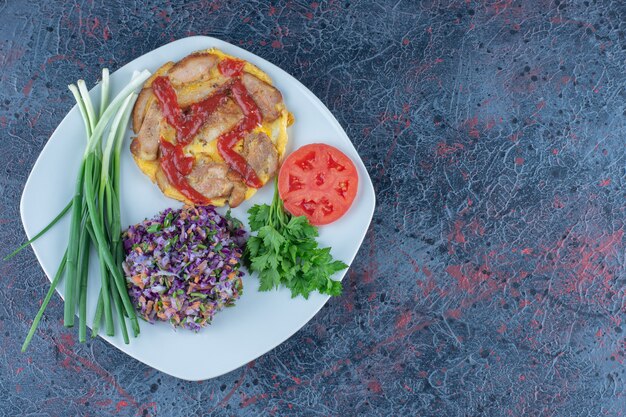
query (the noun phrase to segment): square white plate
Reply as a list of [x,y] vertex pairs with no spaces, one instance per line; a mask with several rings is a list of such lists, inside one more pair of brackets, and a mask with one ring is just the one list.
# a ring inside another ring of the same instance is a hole
[[[236,305],[217,314],[212,324],[198,333],[182,330],[174,331],[168,323],[149,324],[141,321],[141,334],[128,345],[124,344],[118,328],[115,337],[101,336],[107,341],[126,353],[152,367],[181,379],[200,380],[216,377],[235,369],[262,355],[286,340],[302,327],[323,307],[329,297],[314,293],[307,301],[301,297],[292,299],[288,289],[259,293],[257,277],[244,276],[244,293]],[[344,131],[330,112],[316,96],[297,80],[273,64],[236,46],[210,37],[196,36],[179,40],[156,49],[129,63],[111,75],[112,97],[130,80],[133,71],[147,69],[153,72],[166,61],[176,61],[194,51],[214,47],[249,61],[268,73],[283,96],[288,109],[294,114],[296,122],[289,129],[288,153],[308,143],[323,142],[339,148],[353,160],[359,172],[359,190],[353,205],[346,215],[334,223],[320,228],[320,246],[331,246],[335,258],[351,264],[362,242],[372,218],[375,205],[375,195],[371,180],[360,157]],[[75,178],[83,152],[85,140],[83,123],[76,105],[57,127],[36,162],[25,186],[21,201],[21,215],[26,233],[30,238],[45,226],[72,198]],[[139,222],[168,207],[180,207],[180,203],[163,196],[158,188],[136,166],[128,149],[131,133],[129,129],[124,147],[121,169],[122,180],[121,205],[123,227]],[[69,215],[33,245],[33,249],[47,276],[52,279],[68,242]],[[100,281],[97,262],[91,261],[88,294],[88,324],[93,320]],[[246,210],[254,204],[271,202],[273,189],[269,183],[250,200],[233,210],[233,214],[247,224]],[[91,91],[99,104],[100,86]],[[62,281],[57,290],[62,297],[64,286]],[[333,278],[343,279],[344,271]],[[24,300],[33,303],[37,300]]]

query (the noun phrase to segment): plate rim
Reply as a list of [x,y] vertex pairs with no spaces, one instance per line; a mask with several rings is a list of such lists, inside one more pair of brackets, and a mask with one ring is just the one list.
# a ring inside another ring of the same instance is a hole
[[[357,255],[370,228],[376,206],[376,195],[370,175],[358,151],[341,125],[325,104],[306,86],[297,78],[273,63],[262,57],[231,43],[215,37],[199,35],[194,35],[169,42],[147,52],[127,62],[115,70],[112,75],[146,55],[171,47],[177,43],[195,41],[214,43],[223,43],[234,49],[238,53],[250,54],[262,64],[271,66],[273,71],[278,71],[281,77],[288,77],[294,80],[304,92],[322,111],[328,120],[343,134],[355,151],[366,174],[366,182],[359,178],[359,187],[366,186],[368,192],[371,196],[371,206],[367,213],[366,227],[360,237],[354,256],[347,262],[348,268],[341,272],[340,282],[344,278]],[[199,381],[211,379],[224,375],[242,367],[273,350],[290,339],[313,319],[326,304],[331,297],[324,294],[325,299],[300,326],[293,331],[288,336],[242,364],[225,371],[220,371],[201,378],[191,378],[171,373],[146,362],[133,352],[126,351],[114,344],[112,340],[101,333],[99,337],[116,349],[142,363],[158,371],[182,380],[191,381]],[[76,103],[69,110],[50,135],[32,167],[23,188],[20,200],[20,216],[28,241],[38,232],[31,231],[25,218],[26,197],[27,191],[32,186],[33,174],[41,163],[42,157],[51,144],[50,140],[76,107]],[[31,247],[39,265],[50,282],[53,278],[47,272],[40,259],[40,255],[36,242]],[[89,91],[93,92],[100,89],[100,82]],[[64,299],[57,287],[54,292]]]

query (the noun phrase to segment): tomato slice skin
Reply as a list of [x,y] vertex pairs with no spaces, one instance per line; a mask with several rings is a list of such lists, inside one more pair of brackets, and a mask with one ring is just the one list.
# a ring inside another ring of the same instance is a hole
[[295,216],[305,215],[312,224],[318,226],[329,224],[337,220],[345,214],[352,205],[358,189],[358,175],[355,165],[346,155],[336,148],[326,144],[314,143],[302,147],[290,154],[282,164],[278,179],[279,194],[284,204],[285,209]]

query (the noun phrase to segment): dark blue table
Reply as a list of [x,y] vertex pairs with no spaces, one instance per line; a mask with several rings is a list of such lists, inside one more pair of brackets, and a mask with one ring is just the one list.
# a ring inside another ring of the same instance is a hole
[[624,365],[626,358],[625,269],[626,8],[621,2],[587,1],[367,1],[295,2],[271,6],[269,2],[197,1],[189,2],[103,1],[0,2],[0,169],[0,255],[4,256],[25,238],[19,217],[19,197],[28,174],[47,138],[74,103],[65,85],[83,77],[92,85],[105,65],[112,70],[169,41],[196,34],[214,36],[243,47],[277,64],[307,85],[334,113],[363,157],[377,191],[378,204],[370,231],[344,282],[345,291],[290,340],[263,357],[223,377],[199,383],[181,382],[139,363],[99,339],[80,346],[74,332],[61,327],[62,303],[56,295],[26,355],[18,350],[49,284],[30,249],[0,267],[0,415],[148,415],[169,416],[212,415],[545,416],[617,416],[626,413]]

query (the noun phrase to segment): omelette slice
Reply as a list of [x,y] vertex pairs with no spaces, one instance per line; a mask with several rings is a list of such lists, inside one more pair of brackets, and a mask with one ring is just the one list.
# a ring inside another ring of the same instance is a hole
[[285,105],[280,91],[274,87],[269,76],[251,63],[226,54],[214,48],[196,52],[175,63],[169,61],[156,71],[143,87],[134,106],[132,126],[136,136],[131,143],[130,150],[140,170],[159,186],[166,196],[191,204],[229,205],[234,208],[250,197],[274,176],[283,158],[287,142],[287,128],[294,120]]

